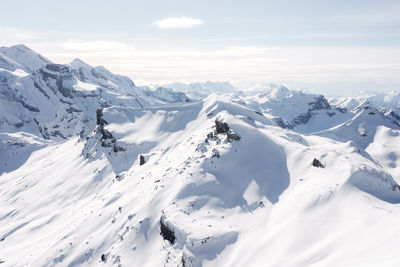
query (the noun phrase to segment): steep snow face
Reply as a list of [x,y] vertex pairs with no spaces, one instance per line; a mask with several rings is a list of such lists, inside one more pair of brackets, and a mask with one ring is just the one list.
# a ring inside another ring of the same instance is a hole
[[[142,108],[108,106],[98,113],[95,129],[87,136],[70,138],[66,141],[49,143],[33,152],[18,168],[6,170],[1,176],[0,189],[1,216],[0,239],[1,260],[7,265],[104,265],[153,266],[301,266],[310,265],[321,266],[351,263],[374,266],[378,261],[381,265],[392,266],[397,260],[399,234],[393,222],[400,220],[400,190],[394,179],[364,151],[350,142],[344,143],[313,135],[307,136],[274,126],[274,122],[250,109],[214,94],[203,101],[182,105]],[[318,158],[325,168],[312,167],[313,158]],[[386,220],[376,220],[384,215]],[[33,145],[36,141],[26,139]],[[371,235],[375,230],[380,235]]]

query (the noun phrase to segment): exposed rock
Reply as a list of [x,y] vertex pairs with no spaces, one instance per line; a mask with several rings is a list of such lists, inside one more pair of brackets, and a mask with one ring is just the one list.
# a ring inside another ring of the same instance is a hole
[[323,168],[324,168],[324,166],[318,159],[314,158],[312,164],[314,167]]
[[347,112],[347,108],[336,107],[336,110],[342,113],[346,113]]
[[108,123],[103,119],[102,115],[103,117],[102,111],[103,113],[103,109],[101,108],[96,110],[97,125],[102,126],[100,127],[104,127],[105,126],[103,125]]
[[143,155],[140,155],[139,159],[140,157],[140,163],[139,164],[140,166],[146,163],[145,159]]
[[255,113],[261,116],[264,116],[263,113],[262,113],[258,111],[254,111]]
[[331,107],[328,102],[326,98],[322,95],[321,95],[317,97],[316,97],[314,102],[309,103],[310,107],[311,106],[310,110],[319,110],[326,109],[330,110],[331,108]]
[[160,235],[164,238],[162,239],[167,240],[171,243],[169,244],[174,244],[174,243],[176,239],[174,231],[168,227],[165,222],[165,217],[163,214],[160,219]]
[[227,133],[229,131],[229,127],[227,123],[223,122],[221,122],[216,119],[215,122],[216,130],[216,134],[225,133]]
[[228,142],[233,141],[237,141],[241,139],[241,137],[237,135],[234,131],[230,129],[227,123],[219,121],[216,118],[215,123],[216,130],[213,132],[208,133],[205,142],[207,143],[208,141],[216,138],[219,139],[217,136],[219,134],[226,134],[226,139]]
[[101,255],[101,260],[102,262],[106,262],[106,255],[104,254]]
[[294,128],[293,125],[290,124],[286,122],[281,118],[274,118],[273,121],[280,127],[286,129],[292,129]]
[[104,147],[112,147],[114,152],[116,153],[121,151],[125,151],[125,148],[121,147],[116,144],[116,138],[109,131],[104,128],[104,125],[108,123],[103,118],[103,109],[101,108],[96,110],[96,119],[98,127],[99,132],[100,130],[101,136],[101,145]]
[[214,148],[212,151],[213,153],[212,158],[220,158],[220,155],[218,150]]
[[313,112],[312,114],[310,109],[308,112],[301,114],[294,119],[293,122],[295,124],[299,125],[308,123],[308,122],[311,118],[313,116]]
[[330,117],[332,117],[337,113],[333,112],[327,112],[327,115]]
[[230,141],[238,141],[242,138],[235,133],[233,132],[228,132],[227,135],[227,140]]

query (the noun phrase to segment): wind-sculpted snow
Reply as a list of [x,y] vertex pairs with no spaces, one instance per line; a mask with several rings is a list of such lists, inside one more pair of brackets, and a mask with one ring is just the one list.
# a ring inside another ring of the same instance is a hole
[[[310,95],[275,86],[272,91],[224,96],[213,94],[199,101],[176,103],[176,96],[185,97],[172,91],[160,89],[161,97],[135,86],[128,78],[112,74],[103,68],[94,68],[79,60],[74,60],[70,65],[40,64],[32,73],[19,67],[20,73],[3,68],[0,104],[1,113],[0,138],[0,266],[305,266],[398,266],[400,203],[398,139],[400,130],[395,117],[390,117],[378,107],[364,104],[348,109],[328,102],[323,96]],[[278,118],[292,127],[281,127],[276,123]],[[26,107],[38,107],[38,112]],[[174,102],[168,104],[160,99]]]

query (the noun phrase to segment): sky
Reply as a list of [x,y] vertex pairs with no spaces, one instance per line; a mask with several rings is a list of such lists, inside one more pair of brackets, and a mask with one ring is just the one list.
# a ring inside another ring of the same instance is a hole
[[113,72],[128,76],[137,84],[161,84],[173,82],[229,81],[240,86],[253,82],[263,82],[283,84],[292,88],[334,94],[374,91],[385,92],[400,90],[400,1],[374,0],[279,0],[249,0],[245,1],[231,0],[150,0],[144,1],[128,0],[78,0],[61,1],[47,0],[1,0],[0,46],[23,43],[56,63],[67,63],[78,57],[92,66],[102,65]]

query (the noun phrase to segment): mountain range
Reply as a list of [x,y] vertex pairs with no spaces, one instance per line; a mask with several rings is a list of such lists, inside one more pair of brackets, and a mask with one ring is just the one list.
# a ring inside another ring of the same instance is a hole
[[240,91],[226,81],[189,84],[177,83],[155,87],[136,86],[130,78],[114,74],[103,67],[93,67],[76,58],[70,64],[56,64],[23,45],[0,47],[0,266],[377,266],[398,266],[400,203],[400,94],[380,94],[375,96],[332,98],[289,89],[284,86],[271,84]]

